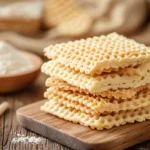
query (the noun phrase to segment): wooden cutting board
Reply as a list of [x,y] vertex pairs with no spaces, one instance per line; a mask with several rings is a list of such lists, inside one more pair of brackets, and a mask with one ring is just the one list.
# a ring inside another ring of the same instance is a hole
[[52,140],[67,146],[73,149],[78,150],[117,150],[124,149],[136,144],[150,139],[150,121],[142,122],[144,123],[129,124],[124,126],[112,128],[112,129],[100,131],[90,129],[89,127],[85,127],[78,124],[75,124],[64,120],[49,114],[43,113],[45,112],[40,111],[40,106],[46,101],[44,100],[43,100],[24,107],[19,109],[17,112],[17,118],[21,125],[35,132]]

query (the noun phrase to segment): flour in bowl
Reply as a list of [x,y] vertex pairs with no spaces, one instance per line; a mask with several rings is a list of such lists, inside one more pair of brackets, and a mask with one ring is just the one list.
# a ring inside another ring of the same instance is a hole
[[3,41],[0,41],[0,75],[2,76],[6,76],[19,74],[32,70],[34,66],[30,59],[24,55],[18,50],[11,45]]

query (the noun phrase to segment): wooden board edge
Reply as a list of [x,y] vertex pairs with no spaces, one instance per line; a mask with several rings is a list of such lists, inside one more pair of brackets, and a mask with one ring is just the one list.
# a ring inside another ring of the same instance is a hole
[[[84,143],[81,141],[67,134],[61,132],[54,128],[50,129],[44,124],[44,126],[42,123],[43,129],[44,127],[45,133],[46,131],[48,135],[46,137],[43,131],[42,129],[41,131],[41,127],[40,122],[36,121],[31,120],[33,119],[28,118],[28,119],[25,117],[18,114],[17,113],[17,118],[20,124],[24,127],[38,134],[51,140],[56,142],[73,149],[78,150],[80,146],[80,150],[85,150],[90,149],[94,150],[93,147],[92,147],[86,143]],[[66,139],[64,140],[55,140],[59,137],[62,137],[63,135],[63,139]],[[53,137],[50,135],[53,135],[55,134],[58,135]],[[39,125],[33,123],[34,122],[39,123],[37,124]],[[32,122],[32,125],[31,127],[30,125]],[[36,125],[36,127],[34,126]],[[25,122],[27,123],[24,123]]]
[[[56,142],[66,146],[72,148],[76,150],[79,150],[79,144],[80,146],[80,150],[86,150],[90,149],[91,150],[95,150],[100,148],[102,150],[110,149],[109,144],[110,146],[110,142],[119,143],[116,138],[114,141],[112,141],[102,142],[99,146],[99,144],[86,143],[86,142],[72,136],[68,134],[66,134],[62,132],[57,130],[58,129],[54,127],[50,127],[53,128],[50,130],[46,124],[42,124],[43,128],[46,128],[46,131],[44,132],[51,133],[52,131],[52,134],[54,130],[58,135],[56,136],[58,137],[63,135],[64,138],[68,140],[64,141],[66,140],[60,141],[62,140],[58,141],[57,142],[56,137],[52,137],[50,133],[49,135],[50,136],[45,136],[43,130],[39,130],[41,129],[41,123],[38,121],[33,119],[32,117],[28,116],[28,117],[21,114],[20,112],[22,109],[26,109],[26,107],[31,106],[31,107],[36,104],[39,103],[45,102],[47,100],[42,100],[23,107],[17,110],[17,118],[19,123],[24,127],[45,137],[50,139]],[[133,142],[130,141],[130,144],[125,141],[127,140],[122,140],[120,143],[122,143],[121,147],[115,147],[112,149],[110,150],[115,150],[124,149],[130,147],[134,145],[145,141],[150,139],[150,135],[147,135],[147,136],[143,141],[142,137],[143,135],[141,134],[137,136],[138,138],[138,140]],[[38,129],[36,128],[35,127],[36,124],[36,127],[38,123]],[[148,129],[149,132],[150,128],[150,126]],[[29,125],[32,123],[32,126]],[[24,123],[27,122],[29,123]]]
[[[20,112],[30,106],[32,109],[32,105],[33,106],[38,103],[42,103],[43,102],[43,103],[47,100],[42,100],[42,101],[38,101],[34,103],[30,104],[20,108],[16,111],[17,119],[20,125],[40,135],[42,135],[42,136],[52,140],[53,141],[54,141],[68,147],[72,148],[76,150],[78,150],[80,144],[80,149],[83,150],[91,149],[94,150],[92,145],[92,148],[89,144],[79,140],[75,138],[74,137],[57,130],[58,129],[54,127],[50,127],[53,129],[51,131],[46,124],[42,124],[41,126],[41,124],[39,121],[35,120],[31,117],[22,115]],[[45,128],[48,130],[44,131],[48,133],[54,132],[57,133],[57,137],[60,137],[63,135],[66,140],[65,142],[65,140],[61,141],[57,141],[56,138],[56,137],[51,137],[51,134],[47,134],[50,136],[44,136],[46,135],[42,133],[44,133],[42,129],[41,131],[40,129],[42,125],[44,129]],[[35,124],[36,126],[37,127],[39,128],[36,128],[35,129]],[[32,123],[32,126],[29,125]],[[69,143],[66,142],[69,141]],[[38,126],[37,125],[38,124]]]

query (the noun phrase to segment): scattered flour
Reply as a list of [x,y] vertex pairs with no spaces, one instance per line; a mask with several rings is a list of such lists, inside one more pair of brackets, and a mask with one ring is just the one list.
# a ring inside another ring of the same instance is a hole
[[14,144],[17,143],[26,143],[24,144],[29,143],[36,144],[40,144],[44,143],[44,139],[40,137],[30,136],[28,136],[17,134],[17,137],[14,137],[11,142]]
[[0,75],[5,75],[5,76],[18,74],[31,70],[33,67],[34,66],[30,59],[25,56],[18,50],[11,45],[3,41],[0,41]]

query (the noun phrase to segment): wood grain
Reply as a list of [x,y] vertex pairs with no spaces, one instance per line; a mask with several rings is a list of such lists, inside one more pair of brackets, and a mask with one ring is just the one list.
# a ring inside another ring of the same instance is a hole
[[[38,79],[35,83],[35,84],[20,92],[19,92],[12,94],[1,94],[0,97],[0,103],[2,103],[4,101],[10,102],[9,103],[11,107],[12,108],[0,117],[0,150],[71,150],[71,149],[51,140],[44,138],[44,143],[41,144],[41,143],[37,145],[29,143],[18,143],[14,144],[11,142],[13,138],[14,138],[18,135],[16,134],[23,134],[26,136],[32,136],[39,137],[41,136],[24,128],[18,124],[16,116],[16,110],[21,107],[37,101],[41,99],[43,99],[43,93],[45,90],[45,84],[44,86],[45,77],[44,75],[40,75]],[[128,149],[129,150],[150,150],[150,139],[149,141],[136,145]]]
[[43,101],[37,102],[24,107],[19,109],[17,112],[17,116],[20,123],[22,125],[27,128],[48,138],[51,139],[76,150],[89,150],[87,149],[98,150],[98,149],[105,150],[107,149],[112,150],[118,150],[127,148],[140,142],[142,142],[150,139],[150,121],[142,122],[144,123],[129,124],[124,126],[113,128],[109,130],[105,130],[101,131],[93,130],[91,128],[82,126],[81,125],[72,123],[59,118],[41,111],[40,112],[40,107],[44,104],[45,100]]

